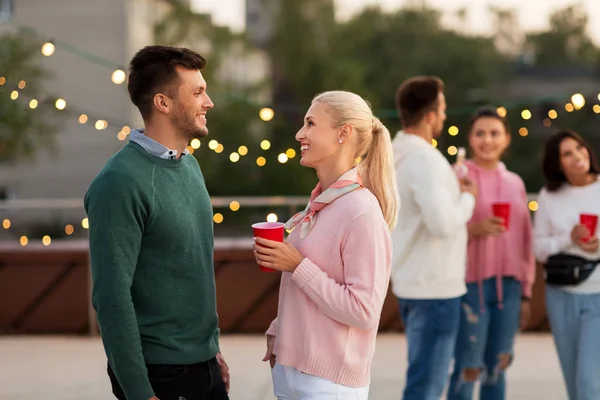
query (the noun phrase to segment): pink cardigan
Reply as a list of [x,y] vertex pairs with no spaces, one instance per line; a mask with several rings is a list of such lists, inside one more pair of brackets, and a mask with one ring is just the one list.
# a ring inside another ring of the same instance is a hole
[[501,235],[478,238],[470,238],[468,245],[468,260],[466,276],[466,283],[479,283],[482,289],[481,281],[491,278],[496,278],[500,303],[502,302],[501,277],[512,277],[521,282],[523,295],[530,298],[535,275],[535,264],[532,245],[532,226],[525,187],[521,178],[516,174],[507,170],[502,162],[495,170],[488,171],[481,168],[471,160],[466,162],[469,169],[469,177],[477,183],[479,188],[479,193],[473,215],[470,223],[492,216],[492,202],[509,202],[511,206],[511,211],[508,231]]
[[363,189],[354,191],[339,198],[318,212],[315,225],[305,239],[299,239],[299,229],[293,230],[288,239],[301,253],[305,258],[293,273],[282,273],[279,297],[278,314],[266,334],[276,336],[274,348],[278,363],[350,387],[362,387],[370,385],[370,372],[381,311],[387,292],[391,270],[392,248],[391,237],[376,198],[370,191]]

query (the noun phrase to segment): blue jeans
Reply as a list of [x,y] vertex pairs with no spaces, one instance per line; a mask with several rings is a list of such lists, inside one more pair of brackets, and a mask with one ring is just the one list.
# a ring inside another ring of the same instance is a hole
[[450,364],[453,354],[459,326],[460,312],[460,297],[450,299],[421,300],[411,299],[398,299],[402,318],[406,329],[406,336],[408,344],[408,368],[403,400],[439,400],[442,395],[447,382]]
[[467,293],[462,297],[461,312],[461,322],[455,352],[455,362],[448,392],[448,400],[470,400],[473,396],[474,386],[478,376],[466,376],[465,369],[483,371],[479,399],[484,400],[505,400],[505,374],[501,364],[502,356],[512,360],[514,338],[519,328],[521,297],[521,284],[513,278],[505,277],[502,280],[502,308],[499,308],[496,277],[488,279],[483,282],[483,314],[479,288],[477,283],[467,284]]
[[565,291],[551,285],[546,285],[546,306],[551,328],[570,400],[583,400],[600,399],[600,294],[578,294]]

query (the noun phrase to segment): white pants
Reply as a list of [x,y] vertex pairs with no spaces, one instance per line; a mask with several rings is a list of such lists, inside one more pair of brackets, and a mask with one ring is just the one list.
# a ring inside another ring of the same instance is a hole
[[369,386],[361,388],[353,388],[338,384],[328,380],[301,372],[294,368],[276,364],[272,370],[272,374],[274,389],[274,393],[278,400],[368,400]]

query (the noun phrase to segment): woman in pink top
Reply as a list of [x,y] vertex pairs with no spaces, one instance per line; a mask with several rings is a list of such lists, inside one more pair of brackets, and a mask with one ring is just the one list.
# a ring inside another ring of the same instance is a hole
[[396,223],[398,206],[390,133],[378,118],[374,117],[368,103],[358,95],[343,91],[331,91],[315,96],[296,137],[301,149],[301,165],[316,169],[319,181],[305,210],[288,221],[285,228],[293,230],[284,244],[256,238],[255,251],[257,263],[283,272],[281,282],[277,317],[267,331],[267,350],[264,360],[271,362],[275,396],[280,400],[337,399],[368,399],[370,372],[381,310],[387,293],[391,269],[392,249],[390,231]]
[[[501,159],[510,142],[510,134],[507,122],[495,109],[483,108],[475,113],[469,127],[469,144],[474,158],[466,162],[469,177],[475,181],[479,188],[479,194],[473,216],[469,224],[468,261],[466,277],[467,291],[461,302],[461,322],[455,350],[455,362],[448,395],[449,400],[472,399],[474,384],[481,377],[480,400],[500,400],[505,398],[505,370],[511,364],[514,339],[520,327],[524,327],[529,320],[531,291],[535,273],[535,262],[532,250],[532,231],[525,187],[521,177],[507,170]],[[506,219],[495,215],[494,210],[495,203],[508,203],[511,211]]]

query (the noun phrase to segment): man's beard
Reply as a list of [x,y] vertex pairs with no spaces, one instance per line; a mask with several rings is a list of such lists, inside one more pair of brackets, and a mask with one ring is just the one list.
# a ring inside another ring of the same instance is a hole
[[187,114],[183,113],[179,113],[174,115],[172,121],[174,125],[177,129],[181,135],[190,141],[196,138],[202,138],[208,135],[208,129],[205,127],[201,127],[197,125],[196,118]]

